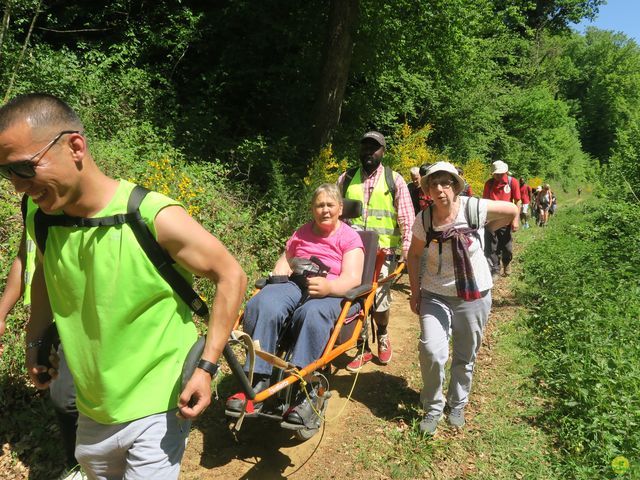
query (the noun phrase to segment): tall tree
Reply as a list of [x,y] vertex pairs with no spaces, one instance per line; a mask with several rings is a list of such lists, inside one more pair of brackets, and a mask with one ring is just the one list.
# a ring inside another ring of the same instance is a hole
[[0,60],[2,57],[2,49],[4,41],[5,34],[7,33],[9,25],[10,17],[11,12],[12,0],[6,0],[5,5],[2,22],[0,26]]
[[23,44],[20,54],[16,63],[14,66],[11,78],[8,85],[3,101],[6,102],[10,96],[16,77],[21,65],[28,46],[35,25],[38,17],[41,12],[42,0],[39,0],[34,13],[31,23]]
[[357,24],[359,9],[359,0],[331,0],[327,36],[323,51],[323,65],[320,78],[317,99],[313,110],[312,129],[313,147],[320,148],[330,140],[332,132],[339,123],[343,101],[351,64],[354,43],[353,34]]

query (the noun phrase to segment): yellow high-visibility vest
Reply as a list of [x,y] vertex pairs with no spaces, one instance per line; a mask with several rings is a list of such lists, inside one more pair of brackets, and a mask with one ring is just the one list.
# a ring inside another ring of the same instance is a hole
[[[378,232],[379,237],[379,246],[382,248],[394,248],[400,245],[401,236],[397,218],[397,212],[394,203],[393,196],[389,190],[385,180],[384,175],[380,175],[369,197],[368,203],[364,209],[366,212],[366,217],[359,217],[351,220],[352,225],[361,227],[365,230]],[[358,168],[345,193],[345,198],[361,201],[364,206],[364,184],[362,180],[361,168]]]

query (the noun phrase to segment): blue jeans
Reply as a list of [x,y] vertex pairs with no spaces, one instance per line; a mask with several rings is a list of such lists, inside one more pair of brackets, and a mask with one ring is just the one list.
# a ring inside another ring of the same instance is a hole
[[[299,332],[289,361],[299,367],[303,367],[318,359],[326,346],[335,323],[342,309],[342,299],[333,297],[310,299],[299,305],[302,295],[300,288],[294,283],[290,281],[286,283],[267,285],[248,302],[244,314],[244,330],[255,340],[259,340],[261,349],[274,355],[278,338],[286,319],[291,315],[292,327],[294,331]],[[257,357],[254,372],[258,374],[271,375],[272,365]],[[357,313],[360,308],[359,304],[353,304],[349,311],[349,316]]]

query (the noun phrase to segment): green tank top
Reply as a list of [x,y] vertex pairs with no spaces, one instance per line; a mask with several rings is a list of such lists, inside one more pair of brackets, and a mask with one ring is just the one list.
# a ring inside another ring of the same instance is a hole
[[[33,237],[25,230],[25,255],[23,272],[24,271],[23,281],[24,285],[23,298],[23,304],[26,306],[30,305],[31,301],[31,284],[33,279],[33,275],[35,271],[36,259],[36,246]],[[37,206],[29,196],[27,199],[27,216],[35,214],[35,210],[37,210]]]
[[[77,408],[81,413],[102,424],[118,424],[175,408],[180,391],[180,377],[184,359],[198,335],[189,308],[160,276],[139,245],[130,227],[126,224],[112,227],[75,228],[50,226],[44,257],[44,273],[51,305],[77,392]],[[150,192],[140,206],[141,215],[155,236],[153,221],[160,210],[179,203],[155,192]],[[94,216],[108,216],[126,212],[127,202],[134,185],[122,180],[108,207]],[[33,219],[28,223],[33,238]],[[191,277],[181,269],[186,279]]]

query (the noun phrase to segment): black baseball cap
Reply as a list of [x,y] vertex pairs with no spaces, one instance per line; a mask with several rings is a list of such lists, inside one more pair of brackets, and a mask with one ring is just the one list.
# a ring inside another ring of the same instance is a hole
[[361,143],[366,139],[373,139],[379,144],[384,147],[386,147],[386,143],[385,138],[382,134],[376,131],[369,131],[363,135],[360,141]]

